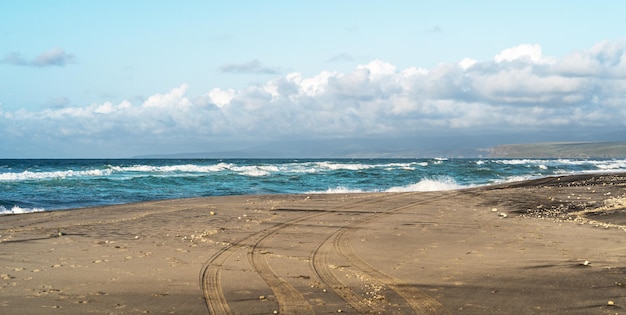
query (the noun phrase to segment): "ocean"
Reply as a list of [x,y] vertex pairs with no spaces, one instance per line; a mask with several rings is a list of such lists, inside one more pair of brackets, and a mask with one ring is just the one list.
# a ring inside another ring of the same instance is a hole
[[36,159],[0,160],[0,214],[10,214],[68,209],[166,199],[234,195],[388,192],[448,190],[494,184],[559,175],[591,173],[626,172],[626,160],[578,159],[437,159]]

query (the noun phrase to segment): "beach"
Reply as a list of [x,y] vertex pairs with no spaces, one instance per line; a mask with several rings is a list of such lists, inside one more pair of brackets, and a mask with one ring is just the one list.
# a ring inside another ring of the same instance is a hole
[[448,191],[424,192],[255,195],[178,199],[69,210],[0,216],[0,314],[331,314],[620,314],[626,306],[626,173],[549,177],[535,180]]

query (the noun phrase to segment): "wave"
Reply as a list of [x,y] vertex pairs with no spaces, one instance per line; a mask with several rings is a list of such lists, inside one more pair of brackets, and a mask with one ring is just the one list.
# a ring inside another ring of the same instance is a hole
[[192,173],[204,173],[217,172],[226,170],[230,169],[236,165],[229,163],[217,163],[219,164],[209,165],[186,164],[176,165],[167,165],[163,166],[145,165],[121,166],[110,166],[111,169],[117,172],[132,172],[155,173],[171,173],[175,172]]
[[8,209],[2,206],[0,206],[0,215],[20,214],[38,212],[42,212],[46,210],[42,208],[22,208],[18,206],[13,206],[12,208]]
[[364,193],[368,191],[364,191],[361,189],[354,189],[342,186],[338,186],[340,187],[330,188],[325,191],[311,191],[304,193],[307,194],[338,194],[357,193]]
[[102,170],[94,169],[92,170],[77,171],[71,170],[62,171],[40,172],[25,171],[18,173],[11,172],[7,173],[0,173],[0,181],[8,181],[31,180],[54,179],[58,178],[62,179],[74,177],[83,177],[87,176],[92,177],[100,177],[112,175],[112,171],[109,169]]
[[418,182],[403,186],[397,186],[381,190],[376,189],[370,190],[365,190],[357,188],[351,188],[343,186],[339,186],[334,188],[330,188],[324,191],[311,191],[306,193],[324,193],[329,194],[352,193],[384,192],[415,192],[438,191],[446,191],[472,187],[470,184],[465,186],[457,183],[452,177],[443,176],[435,179],[423,179]]
[[[457,165],[445,159],[423,159],[408,161],[379,161],[372,163],[368,161],[344,161],[340,160],[291,162],[287,163],[273,163],[269,161],[255,163],[236,161],[221,162],[213,164],[141,165],[106,165],[89,169],[78,169],[39,171],[25,170],[21,172],[7,172],[5,168],[0,174],[0,181],[15,181],[61,179],[85,177],[106,177],[123,180],[131,178],[147,176],[199,176],[223,172],[244,176],[255,177],[270,176],[274,175],[307,174],[343,171],[357,172],[374,170],[387,171],[420,171],[430,169],[440,169],[446,171],[451,171],[443,168],[463,166],[465,162]],[[525,167],[539,170],[542,176],[564,172],[610,171],[626,169],[626,160],[575,159],[481,159],[469,162],[482,168],[492,168],[497,172],[495,165],[517,167]],[[508,173],[509,169],[500,169]]]
[[305,174],[341,171],[358,171],[378,169],[387,171],[402,170],[412,171],[433,165],[437,165],[444,162],[440,160],[432,160],[428,161],[415,161],[380,163],[372,163],[329,161],[313,161],[286,163],[249,164],[245,162],[240,164],[236,162],[223,162],[205,165],[199,164],[155,165],[144,164],[132,165],[106,165],[98,168],[75,170],[71,169],[48,171],[37,171],[27,170],[20,172],[0,172],[0,181],[46,180],[85,177],[110,177],[114,179],[126,179],[145,176],[189,176],[230,172],[240,175],[253,177],[268,176],[275,174]]
[[413,192],[436,191],[446,191],[453,190],[470,187],[471,186],[464,186],[459,184],[451,177],[443,176],[435,179],[423,179],[416,183],[414,183],[404,186],[393,187],[384,191],[387,192]]

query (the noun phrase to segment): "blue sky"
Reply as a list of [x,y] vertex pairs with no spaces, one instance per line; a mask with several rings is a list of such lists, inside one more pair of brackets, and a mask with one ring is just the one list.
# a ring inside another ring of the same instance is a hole
[[568,141],[605,139],[607,134],[620,138],[626,128],[626,113],[624,104],[626,4],[621,1],[324,1],[24,1],[0,1],[0,157],[126,157],[139,154],[212,151],[242,149],[261,143],[300,139],[377,138],[414,137],[416,145],[437,133],[453,137],[471,134],[494,135],[493,144],[509,141],[502,134],[535,134],[533,141]]

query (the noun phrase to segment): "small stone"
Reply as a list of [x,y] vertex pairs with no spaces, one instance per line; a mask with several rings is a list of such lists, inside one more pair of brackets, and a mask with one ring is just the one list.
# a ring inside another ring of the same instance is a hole
[[496,212],[499,210],[496,208],[492,208],[491,212],[492,210],[492,212]]
[[338,313],[342,313],[343,312],[342,309],[338,309],[337,311]]
[[260,297],[259,295],[259,300],[264,300],[265,298],[264,294],[263,296],[262,294]]
[[591,263],[587,260],[585,260],[583,263],[584,266],[587,266]]
[[615,305],[614,301],[610,300],[607,302],[608,307],[609,306],[614,306]]
[[210,211],[210,215],[212,216],[216,214],[214,211]]

